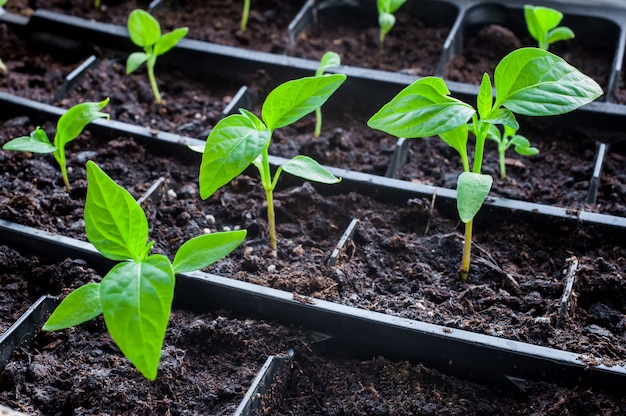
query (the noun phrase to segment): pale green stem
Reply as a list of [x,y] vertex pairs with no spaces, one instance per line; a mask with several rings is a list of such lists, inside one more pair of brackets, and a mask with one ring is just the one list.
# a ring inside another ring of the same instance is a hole
[[319,137],[321,133],[322,117],[321,109],[319,106],[315,111],[316,121],[315,128],[314,137],[317,138]]
[[154,73],[154,67],[156,62],[156,58],[148,58],[147,66],[148,76],[151,87],[155,97],[156,103],[160,105],[163,104]]
[[67,192],[71,192],[71,188],[69,182],[66,165],[66,160],[64,152],[64,149],[57,149],[54,153],[55,158],[60,167],[64,184]]
[[242,12],[241,25],[241,30],[242,32],[246,30],[248,21],[250,6],[250,0],[244,0],[244,4]]
[[461,268],[460,269],[460,276],[462,281],[466,281],[469,275],[471,256],[472,236],[473,220],[471,220],[465,224],[465,237]]
[[275,221],[275,213],[273,199],[273,191],[276,185],[277,179],[280,173],[281,172],[277,172],[274,181],[272,181],[269,163],[268,149],[269,145],[265,147],[262,153],[262,159],[260,171],[262,183],[266,194],[269,235],[269,243],[272,250],[277,251],[277,243]]

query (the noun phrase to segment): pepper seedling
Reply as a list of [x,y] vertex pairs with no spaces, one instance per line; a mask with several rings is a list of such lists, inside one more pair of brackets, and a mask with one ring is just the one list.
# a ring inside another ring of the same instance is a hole
[[240,26],[241,31],[243,32],[247,29],[247,25],[249,16],[250,8],[250,0],[244,0],[244,2],[242,12],[242,16]]
[[[481,173],[485,141],[492,126],[499,125],[505,126],[517,132],[519,127],[514,114],[529,116],[547,116],[567,113],[598,98],[604,92],[597,83],[556,55],[538,48],[521,48],[510,53],[499,62],[494,72],[495,102],[493,100],[491,80],[487,72],[483,76],[477,99],[477,108],[452,97],[444,81],[436,77],[426,77],[418,80],[405,88],[369,119],[368,126],[398,137],[409,138],[422,138],[437,135],[460,154],[464,171],[459,175],[457,183],[457,209],[461,220],[465,225],[465,239],[460,274],[462,280],[466,280],[469,272],[473,221],[491,189],[492,177]],[[469,132],[468,123],[470,119],[476,140],[473,164],[471,171],[467,147]]]
[[570,28],[563,26],[558,26],[564,15],[559,11],[551,8],[539,6],[524,5],[524,15],[528,30],[531,35],[538,43],[538,47],[547,51],[550,45],[558,41],[571,39],[575,37],[574,33]]
[[[321,57],[320,64],[315,74],[317,76],[323,75],[326,70],[330,68],[338,67],[341,65],[341,61],[340,57],[336,52],[328,51]],[[320,136],[321,132],[322,121],[321,106],[315,109],[316,122],[314,133],[314,137],[317,138]]]
[[262,105],[262,120],[246,109],[239,109],[240,113],[227,116],[216,124],[209,135],[204,147],[199,176],[201,198],[205,199],[211,196],[214,192],[237,176],[252,164],[258,169],[266,195],[270,245],[273,250],[277,250],[273,193],[282,171],[307,180],[328,184],[338,183],[340,180],[309,156],[298,155],[281,165],[272,177],[270,169],[268,150],[274,130],[294,123],[324,104],[346,79],[345,74],[328,74],[319,76],[307,77],[285,82],[270,92]]
[[380,29],[379,36],[379,43],[381,50],[384,46],[385,36],[388,34],[395,24],[396,20],[394,14],[407,0],[377,0],[378,16],[378,21]]
[[84,215],[87,238],[102,255],[110,260],[119,261],[104,277],[100,283],[88,283],[71,292],[57,307],[42,328],[47,331],[59,330],[79,325],[102,314],[109,333],[122,352],[145,377],[151,380],[156,378],[163,343],[174,297],[175,274],[200,270],[219,260],[238,247],[247,234],[245,230],[205,234],[186,241],[177,251],[173,262],[161,254],[148,254],[155,242],[148,242],[149,227],[145,214],[140,206],[126,190],[117,184],[93,162],[89,161],[87,165],[88,188]]
[[187,27],[178,28],[168,33],[161,35],[161,30],[160,25],[156,19],[144,10],[136,9],[131,12],[128,19],[128,29],[131,40],[136,45],[143,48],[145,52],[135,52],[129,55],[126,64],[126,73],[130,74],[140,67],[144,63],[146,63],[147,71],[150,84],[157,104],[163,104],[154,73],[154,69],[157,57],[171,50],[189,32]]
[[60,167],[64,184],[68,193],[71,190],[68,177],[66,163],[65,146],[79,135],[87,125],[96,119],[101,118],[109,119],[109,114],[100,112],[109,102],[109,98],[99,102],[88,102],[77,104],[66,111],[60,118],[57,123],[57,127],[53,142],[51,143],[46,133],[41,127],[37,127],[29,136],[24,136],[13,139],[3,145],[3,150],[21,151],[46,154],[51,152]]

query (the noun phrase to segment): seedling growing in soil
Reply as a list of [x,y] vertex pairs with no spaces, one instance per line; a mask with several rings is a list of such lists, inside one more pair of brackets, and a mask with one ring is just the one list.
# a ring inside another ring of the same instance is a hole
[[547,51],[550,45],[558,41],[571,39],[575,37],[574,33],[570,28],[562,26],[558,26],[564,15],[559,11],[551,8],[538,6],[524,5],[524,14],[528,30],[531,35],[538,43],[538,47]]
[[[328,51],[321,57],[320,64],[315,74],[317,76],[321,76],[327,69],[340,66],[341,64],[340,57],[336,52]],[[319,137],[321,133],[322,120],[321,107],[315,108],[316,121],[314,135],[315,139]]]
[[[367,121],[370,127],[404,138],[420,138],[438,135],[445,142],[459,152],[463,166],[463,172],[459,175],[457,183],[457,208],[461,221],[466,224],[464,250],[460,273],[462,279],[466,280],[469,272],[473,219],[480,209],[490,190],[492,182],[492,177],[481,173],[484,145],[492,126],[501,125],[509,128],[509,132],[520,129],[514,114],[529,116],[546,116],[567,113],[594,100],[603,93],[598,84],[556,55],[538,48],[523,48],[512,52],[503,58],[495,69],[494,79],[496,95],[494,103],[490,76],[484,73],[477,99],[477,108],[449,96],[450,92],[442,78],[428,77],[416,81],[404,89]],[[467,124],[470,119],[476,140],[473,164],[471,171],[467,147],[469,129]]]
[[63,179],[67,192],[70,192],[70,186],[67,171],[65,149],[66,144],[78,137],[85,127],[94,120],[100,118],[104,118],[109,119],[109,114],[99,112],[109,103],[109,98],[99,102],[87,102],[75,105],[64,113],[58,121],[53,143],[51,143],[45,131],[38,126],[29,136],[18,137],[4,144],[3,149],[5,150],[22,151],[36,153],[52,153],[60,167]]
[[384,46],[384,41],[385,37],[395,25],[396,19],[393,13],[395,13],[407,0],[377,0],[378,14],[379,15],[378,20],[380,29],[379,36],[379,43],[381,50]]
[[128,192],[117,184],[93,162],[89,161],[87,165],[88,188],[84,215],[87,238],[104,257],[120,262],[109,271],[100,283],[88,283],[71,292],[58,306],[44,325],[43,330],[52,331],[73,327],[103,314],[107,330],[122,352],[147,379],[155,380],[174,294],[175,274],[199,270],[224,257],[237,247],[246,236],[245,230],[207,234],[190,239],[179,248],[173,262],[161,254],[148,254],[155,241],[148,242],[149,227],[146,217],[140,206]]
[[242,16],[240,26],[241,31],[244,32],[247,28],[248,19],[250,10],[250,0],[244,0],[244,3],[242,11]]
[[126,73],[129,74],[133,72],[144,63],[146,63],[149,81],[157,104],[163,104],[154,73],[154,68],[157,57],[171,50],[188,32],[188,28],[186,27],[176,29],[171,32],[161,35],[161,30],[158,21],[147,12],[137,9],[130,13],[128,21],[128,29],[130,37],[134,44],[144,49],[144,52],[134,52],[128,58],[126,64]]
[[272,178],[270,168],[268,150],[274,130],[292,124],[321,106],[347,78],[343,73],[302,78],[283,83],[269,93],[262,107],[262,120],[246,109],[240,109],[240,114],[231,115],[219,121],[215,126],[208,137],[204,148],[199,177],[201,198],[205,199],[209,197],[218,189],[240,174],[252,163],[259,171],[262,184],[266,194],[270,245],[273,250],[277,250],[273,193],[282,171],[307,180],[329,184],[338,183],[340,180],[310,157],[301,155],[296,156],[279,167]]

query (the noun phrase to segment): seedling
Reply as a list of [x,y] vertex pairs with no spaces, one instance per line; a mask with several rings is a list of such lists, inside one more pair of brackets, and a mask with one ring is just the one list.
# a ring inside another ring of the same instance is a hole
[[328,184],[338,183],[340,180],[310,157],[301,155],[296,156],[279,167],[273,177],[270,170],[268,150],[274,130],[292,124],[321,106],[347,78],[342,74],[328,74],[319,76],[301,78],[283,83],[270,92],[262,106],[262,120],[248,110],[240,109],[240,114],[231,115],[221,120],[215,125],[207,139],[203,154],[199,177],[201,198],[205,199],[209,197],[218,189],[240,174],[252,163],[259,171],[262,184],[266,194],[270,245],[273,250],[277,250],[273,193],[282,171],[307,180]]
[[6,150],[21,151],[37,153],[52,153],[60,167],[64,184],[68,193],[71,190],[67,173],[65,149],[66,144],[78,137],[85,127],[94,120],[100,118],[104,118],[109,119],[109,114],[99,112],[109,103],[109,98],[99,102],[87,102],[75,105],[64,113],[57,122],[57,129],[54,137],[54,141],[51,143],[45,131],[38,126],[29,136],[18,137],[4,144],[3,149]]
[[394,14],[407,0],[377,0],[378,13],[379,17],[378,20],[380,29],[379,36],[379,43],[381,50],[384,46],[385,36],[388,34],[395,24],[396,20]]
[[240,27],[241,31],[244,32],[247,28],[248,19],[250,10],[250,0],[244,0],[244,5],[243,5],[241,22]]
[[[340,57],[336,52],[328,51],[321,57],[320,64],[315,74],[317,76],[321,76],[327,69],[340,66]],[[314,137],[317,138],[320,136],[321,132],[322,120],[321,107],[315,108],[316,121],[314,133]]]
[[[8,75],[8,70],[6,66],[0,58],[0,74],[4,75],[4,76]],[[0,0],[0,8],[4,6],[8,0]]]
[[140,67],[144,63],[146,63],[149,81],[157,104],[163,104],[154,73],[154,69],[157,57],[169,51],[188,33],[188,27],[178,28],[161,36],[161,30],[158,21],[147,12],[139,9],[135,9],[130,13],[128,21],[128,29],[130,37],[134,44],[144,49],[144,52],[135,52],[129,55],[126,64],[126,73],[130,74]]
[[[463,172],[459,175],[457,183],[457,209],[461,220],[465,225],[465,241],[460,273],[461,279],[466,280],[469,272],[473,219],[480,209],[490,190],[492,182],[492,177],[481,173],[484,145],[493,125],[502,125],[516,132],[519,128],[514,114],[529,116],[546,116],[567,113],[594,100],[604,92],[598,84],[556,55],[538,48],[523,48],[512,52],[503,58],[495,69],[494,80],[496,94],[494,103],[490,76],[485,72],[480,86],[476,108],[452,97],[444,81],[435,77],[426,77],[412,83],[381,108],[367,123],[371,127],[403,138],[420,138],[438,135],[445,142],[459,152],[463,166]],[[471,171],[467,148],[469,127],[467,123],[471,120],[476,139],[473,164]]]
[[102,314],[109,333],[122,352],[145,377],[151,380],[156,378],[162,347],[174,297],[175,274],[189,272],[204,268],[227,255],[239,245],[246,235],[244,230],[206,234],[190,239],[179,248],[172,263],[168,258],[160,254],[148,254],[155,241],[148,242],[148,222],[140,206],[127,191],[118,185],[93,162],[89,161],[87,165],[88,188],[84,215],[87,238],[104,257],[120,262],[109,271],[100,283],[88,283],[71,292],[57,307],[42,328],[47,331],[59,330],[79,325]]
[[563,26],[558,26],[564,15],[559,11],[551,8],[538,6],[524,5],[524,14],[528,30],[531,35],[538,43],[538,47],[547,51],[551,44],[558,41],[571,39],[575,37],[574,33],[570,28]]

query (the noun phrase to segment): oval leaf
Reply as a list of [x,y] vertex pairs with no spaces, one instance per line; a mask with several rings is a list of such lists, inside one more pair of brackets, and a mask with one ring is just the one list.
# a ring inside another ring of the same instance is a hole
[[327,184],[332,184],[340,182],[342,178],[338,178],[321,165],[316,161],[308,156],[298,155],[293,158],[281,166],[284,171],[306,180]]
[[516,119],[514,114],[509,110],[505,108],[499,108],[499,109],[489,114],[488,118],[483,119],[480,121],[494,125],[497,124],[503,125],[516,131],[519,129],[519,125]]
[[566,27],[558,27],[548,33],[548,43],[554,43],[558,41],[567,40],[575,38],[575,34],[570,28]]
[[55,151],[56,147],[52,145],[45,131],[38,126],[29,136],[24,136],[13,139],[3,145],[2,149],[16,151],[24,151],[36,153],[51,153]]
[[561,114],[569,112],[598,98],[603,92],[600,86],[592,79],[579,71],[561,58],[549,52],[536,48],[523,48],[512,52],[503,58],[495,69],[496,103],[495,108],[503,106],[518,114],[533,116],[544,116]]
[[63,148],[69,142],[75,139],[83,130],[86,126],[94,120],[100,118],[104,118],[109,119],[109,114],[100,112],[111,100],[107,98],[100,102],[86,102],[75,105],[66,111],[60,118],[57,124],[57,129],[54,140],[54,145],[58,148]]
[[270,92],[263,104],[262,111],[262,118],[264,122],[271,131],[285,126],[295,122],[323,105],[332,94],[340,87],[347,77],[343,74],[328,74],[323,76],[306,77],[286,82],[280,85]]
[[367,121],[369,126],[400,138],[419,138],[437,135],[453,129],[467,122],[476,111],[469,105],[449,96],[450,92],[442,79],[435,77],[426,77],[416,81],[401,91],[390,102],[386,104]]
[[144,253],[149,231],[147,220],[143,211],[132,196],[124,189],[118,185],[92,161],[87,161],[87,167],[88,189],[84,212],[86,233],[89,240],[104,257],[114,260],[140,259]]
[[207,139],[202,158],[199,176],[200,194],[203,199],[210,197],[214,192],[244,171],[261,153],[270,140],[270,132],[255,115],[245,110],[239,110],[243,113],[228,116],[221,120],[215,125]]
[[44,325],[42,329],[46,331],[53,331],[72,327],[88,321],[98,316],[102,313],[102,309],[100,299],[100,285],[97,283],[90,283],[82,286],[70,293],[55,309]]
[[143,63],[147,61],[148,57],[147,53],[141,52],[134,52],[129,55],[126,62],[126,74],[130,74],[140,67]]
[[321,76],[327,69],[340,66],[340,56],[336,53],[331,51],[327,51],[322,57],[320,61],[320,64],[316,72],[316,76]]
[[225,257],[241,244],[247,234],[246,230],[236,230],[238,231],[220,232],[207,234],[195,237],[187,241],[180,247],[175,256],[173,264],[174,273],[182,273],[194,271],[202,269]]
[[491,82],[489,75],[486,73],[484,73],[480,86],[479,93],[477,97],[477,108],[480,118],[484,118],[491,112],[493,103],[493,94]]
[[126,262],[116,265],[103,279],[100,286],[100,296],[104,318],[108,331],[122,352],[147,379],[155,380],[163,342],[170,315],[174,292],[175,277],[169,260],[161,255],[153,255],[140,262]]
[[473,219],[480,209],[490,190],[493,180],[490,175],[480,174],[469,172],[464,172],[459,175],[457,182],[457,208],[461,221],[467,223]]
[[183,38],[187,35],[188,31],[187,26],[182,28],[178,28],[170,32],[163,35],[156,43],[154,48],[154,52],[155,56],[161,55],[167,52],[171,49]]
[[127,24],[130,38],[137,46],[145,48],[153,45],[158,41],[161,36],[160,26],[157,20],[144,10],[136,9],[130,13]]

